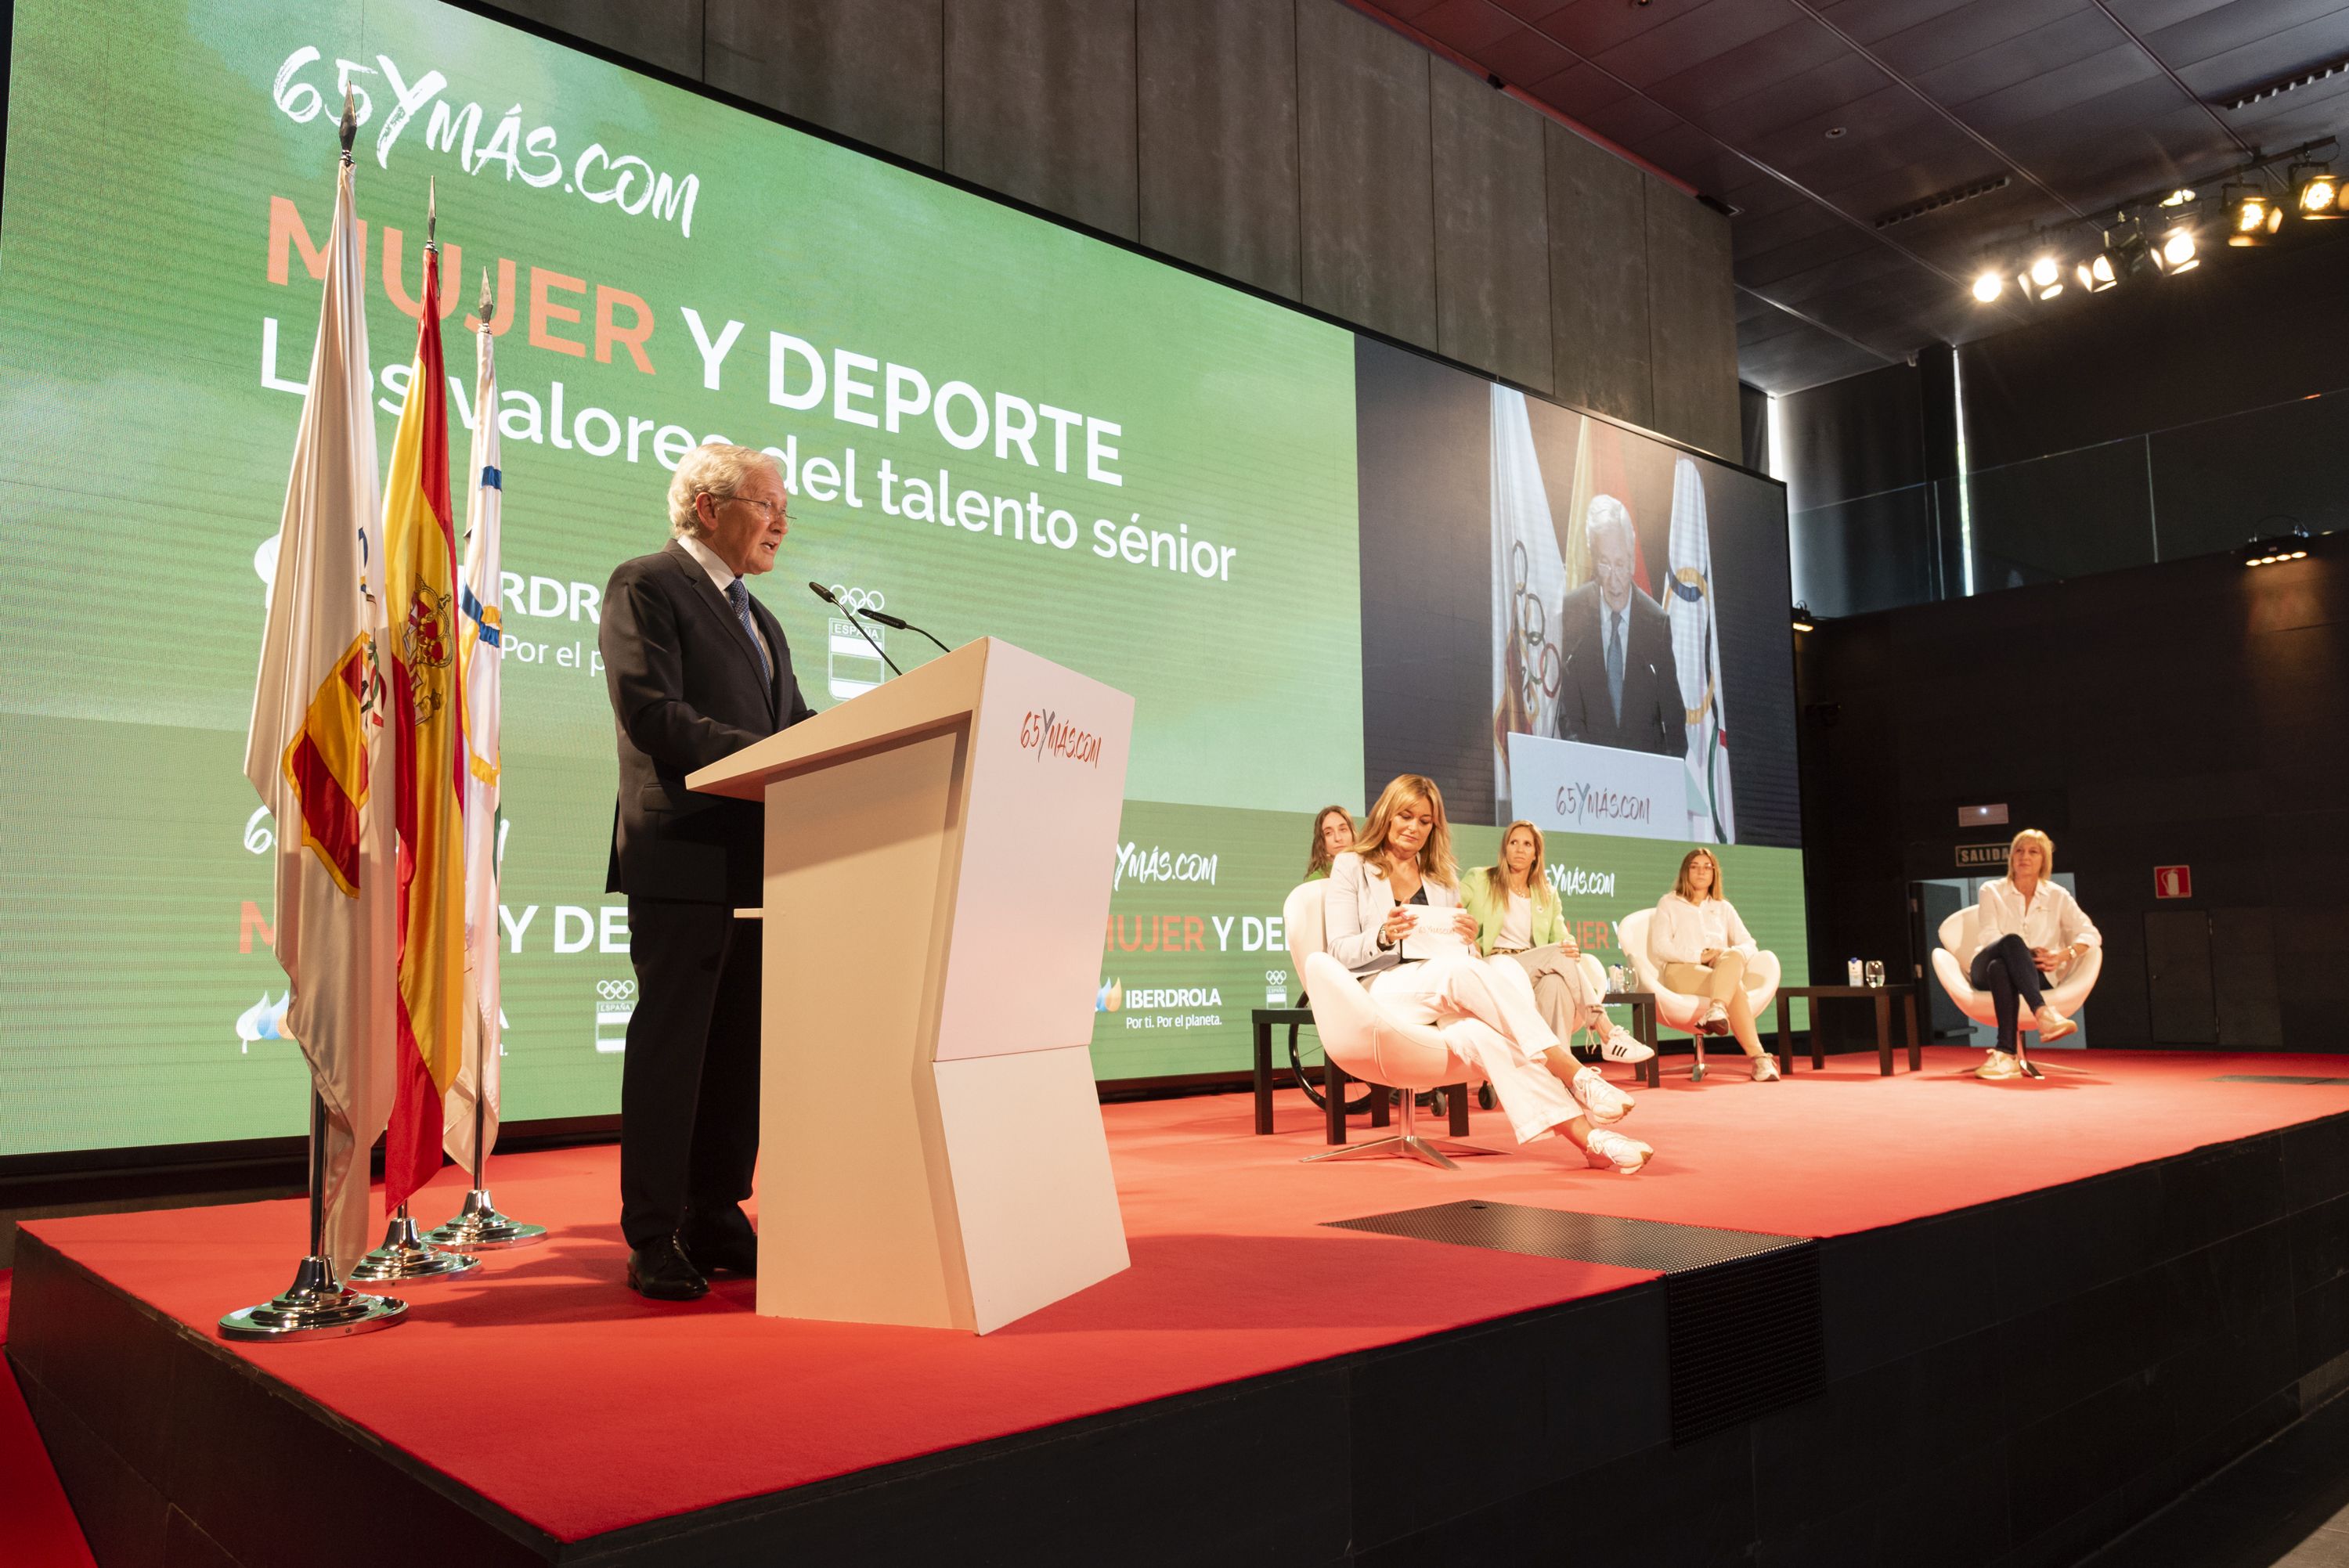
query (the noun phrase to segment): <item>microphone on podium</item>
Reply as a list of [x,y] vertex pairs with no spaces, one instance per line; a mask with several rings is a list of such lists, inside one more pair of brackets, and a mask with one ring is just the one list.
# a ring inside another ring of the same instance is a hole
[[867,609],[862,613],[864,617],[893,629],[914,632],[930,641],[943,653],[952,652],[945,645],[926,630],[893,614],[877,610]]
[[891,661],[885,652],[865,629],[856,613],[840,601],[833,592],[819,583],[811,581],[807,584],[812,593],[822,600],[842,612],[864,638],[883,662],[895,675],[902,676],[904,672]]

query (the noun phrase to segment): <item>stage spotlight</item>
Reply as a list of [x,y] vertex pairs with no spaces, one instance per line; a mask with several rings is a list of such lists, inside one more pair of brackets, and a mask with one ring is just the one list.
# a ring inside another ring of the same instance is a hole
[[1995,270],[1986,268],[1974,278],[1971,287],[1972,295],[1979,303],[1989,304],[1997,300],[2003,290],[2003,280]]
[[2305,162],[2292,165],[2290,183],[2292,211],[2301,219],[2312,221],[2333,220],[2348,216],[2339,206],[2342,188],[2327,164]]
[[2228,216],[2228,243],[2235,248],[2264,244],[2280,228],[2283,215],[2283,206],[2275,201],[2261,183],[2238,182],[2227,185],[2223,207]]
[[2180,188],[2174,191],[2161,200],[2159,205],[2164,208],[2177,208],[2187,204],[2195,200],[2197,192],[2190,189]]
[[2255,568],[2306,559],[2310,536],[2302,530],[2295,529],[2292,532],[2256,539],[2242,547],[2241,562],[2247,568]]
[[2168,232],[2154,253],[2162,270],[2173,275],[2192,270],[2199,264],[2197,242],[2192,231],[2181,226]]
[[2078,263],[2075,270],[2076,277],[2085,291],[2092,293],[2103,292],[2116,285],[2120,275],[2115,265],[2113,252],[2108,250],[2089,260]]
[[1803,633],[1816,631],[1815,622],[1806,602],[1797,602],[1793,608],[1792,624],[1793,630]]
[[2042,253],[2016,276],[2017,288],[2028,297],[2045,302],[2059,296],[2064,288],[2060,265],[2053,253]]

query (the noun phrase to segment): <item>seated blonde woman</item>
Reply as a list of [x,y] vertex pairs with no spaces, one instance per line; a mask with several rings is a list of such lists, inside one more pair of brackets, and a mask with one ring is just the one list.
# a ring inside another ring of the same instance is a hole
[[1546,1022],[1567,1043],[1582,1028],[1592,1030],[1603,1060],[1633,1063],[1648,1060],[1654,1053],[1609,1018],[1592,987],[1578,945],[1566,930],[1561,901],[1547,879],[1543,835],[1532,822],[1518,820],[1505,830],[1499,864],[1469,871],[1461,881],[1462,905],[1477,920],[1476,947],[1488,959],[1514,964],[1526,972]]
[[2078,1025],[2045,1004],[2042,981],[2052,984],[2102,936],[2067,890],[2051,881],[2054,845],[2044,832],[2026,828],[2011,841],[2008,876],[1983,884],[1978,897],[1975,951],[1969,957],[1969,982],[1978,990],[1992,994],[1998,1040],[1976,1075],[1987,1080],[2044,1076],[2023,1049],[2020,1026],[2020,1006],[2031,1006],[2043,1046],[2075,1032]]
[[1539,1012],[1525,971],[1512,965],[1488,965],[1470,949],[1477,922],[1460,907],[1457,869],[1440,791],[1431,779],[1408,774],[1392,780],[1374,803],[1352,849],[1334,857],[1324,897],[1325,941],[1330,954],[1350,969],[1382,1006],[1404,1021],[1437,1025],[1474,1016],[1498,1033],[1500,1041],[1462,1044],[1459,1052],[1489,1081],[1519,1143],[1563,1132],[1596,1167],[1630,1173],[1643,1167],[1653,1150],[1604,1125],[1621,1119],[1633,1103],[1590,1068],[1576,1064]]
[[1327,877],[1335,856],[1351,848],[1354,841],[1354,826],[1351,815],[1345,807],[1331,804],[1316,814],[1308,863],[1303,880],[1309,882]]
[[1671,992],[1711,1000],[1697,1026],[1705,1034],[1732,1034],[1752,1062],[1752,1078],[1759,1083],[1779,1080],[1776,1060],[1763,1049],[1744,982],[1747,963],[1760,950],[1723,892],[1719,866],[1711,852],[1700,847],[1685,855],[1673,890],[1661,900],[1650,928],[1649,949],[1662,985]]

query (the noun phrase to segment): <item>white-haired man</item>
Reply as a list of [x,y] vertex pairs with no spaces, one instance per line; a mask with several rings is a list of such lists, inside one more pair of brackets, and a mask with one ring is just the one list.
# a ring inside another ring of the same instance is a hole
[[1628,509],[1612,495],[1599,494],[1588,504],[1585,531],[1592,562],[1592,578],[1566,596],[1561,612],[1561,645],[1568,651],[1557,709],[1557,731],[1562,738],[1680,757],[1686,752],[1686,719],[1667,612],[1634,584],[1637,543]]
[[761,900],[761,811],[756,804],[689,792],[685,776],[809,716],[781,624],[747,590],[746,578],[771,571],[788,528],[789,492],[772,459],[750,448],[705,444],[681,460],[667,492],[672,540],[660,551],[620,563],[605,591],[598,638],[618,736],[619,789],[605,888],[626,895],[637,998],[628,1027],[622,1088],[621,1191],[629,1286],[652,1298],[686,1301],[706,1295],[710,1270],[756,1273],[756,1238],[740,1203],[749,1196],[758,1145],[761,947],[757,924],[735,921],[732,910]]

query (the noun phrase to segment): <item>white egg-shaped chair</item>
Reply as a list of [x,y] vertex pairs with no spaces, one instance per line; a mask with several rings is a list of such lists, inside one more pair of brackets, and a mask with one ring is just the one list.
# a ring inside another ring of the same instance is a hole
[[[1696,1066],[1703,1066],[1705,1037],[1695,1026],[1710,1008],[1710,999],[1670,991],[1661,985],[1659,968],[1649,952],[1649,933],[1656,911],[1651,907],[1637,911],[1618,921],[1619,945],[1636,971],[1638,988],[1655,994],[1658,1021],[1664,1026],[1690,1032],[1694,1042]],[[1764,949],[1748,958],[1743,982],[1756,1025],[1775,1000],[1783,972],[1777,955]]]
[[[1978,942],[1978,906],[1969,905],[1943,919],[1938,930],[1939,944],[1931,954],[1932,968],[1947,994],[1961,1013],[1977,1025],[1995,1027],[1994,998],[1986,991],[1977,991],[1970,983],[1969,962]],[[2082,1006],[2101,974],[2102,946],[2091,944],[2079,959],[2042,986],[2044,1001],[2067,1017]],[[2027,1006],[2021,1009],[2021,1028],[2036,1032],[2036,1018]]]

